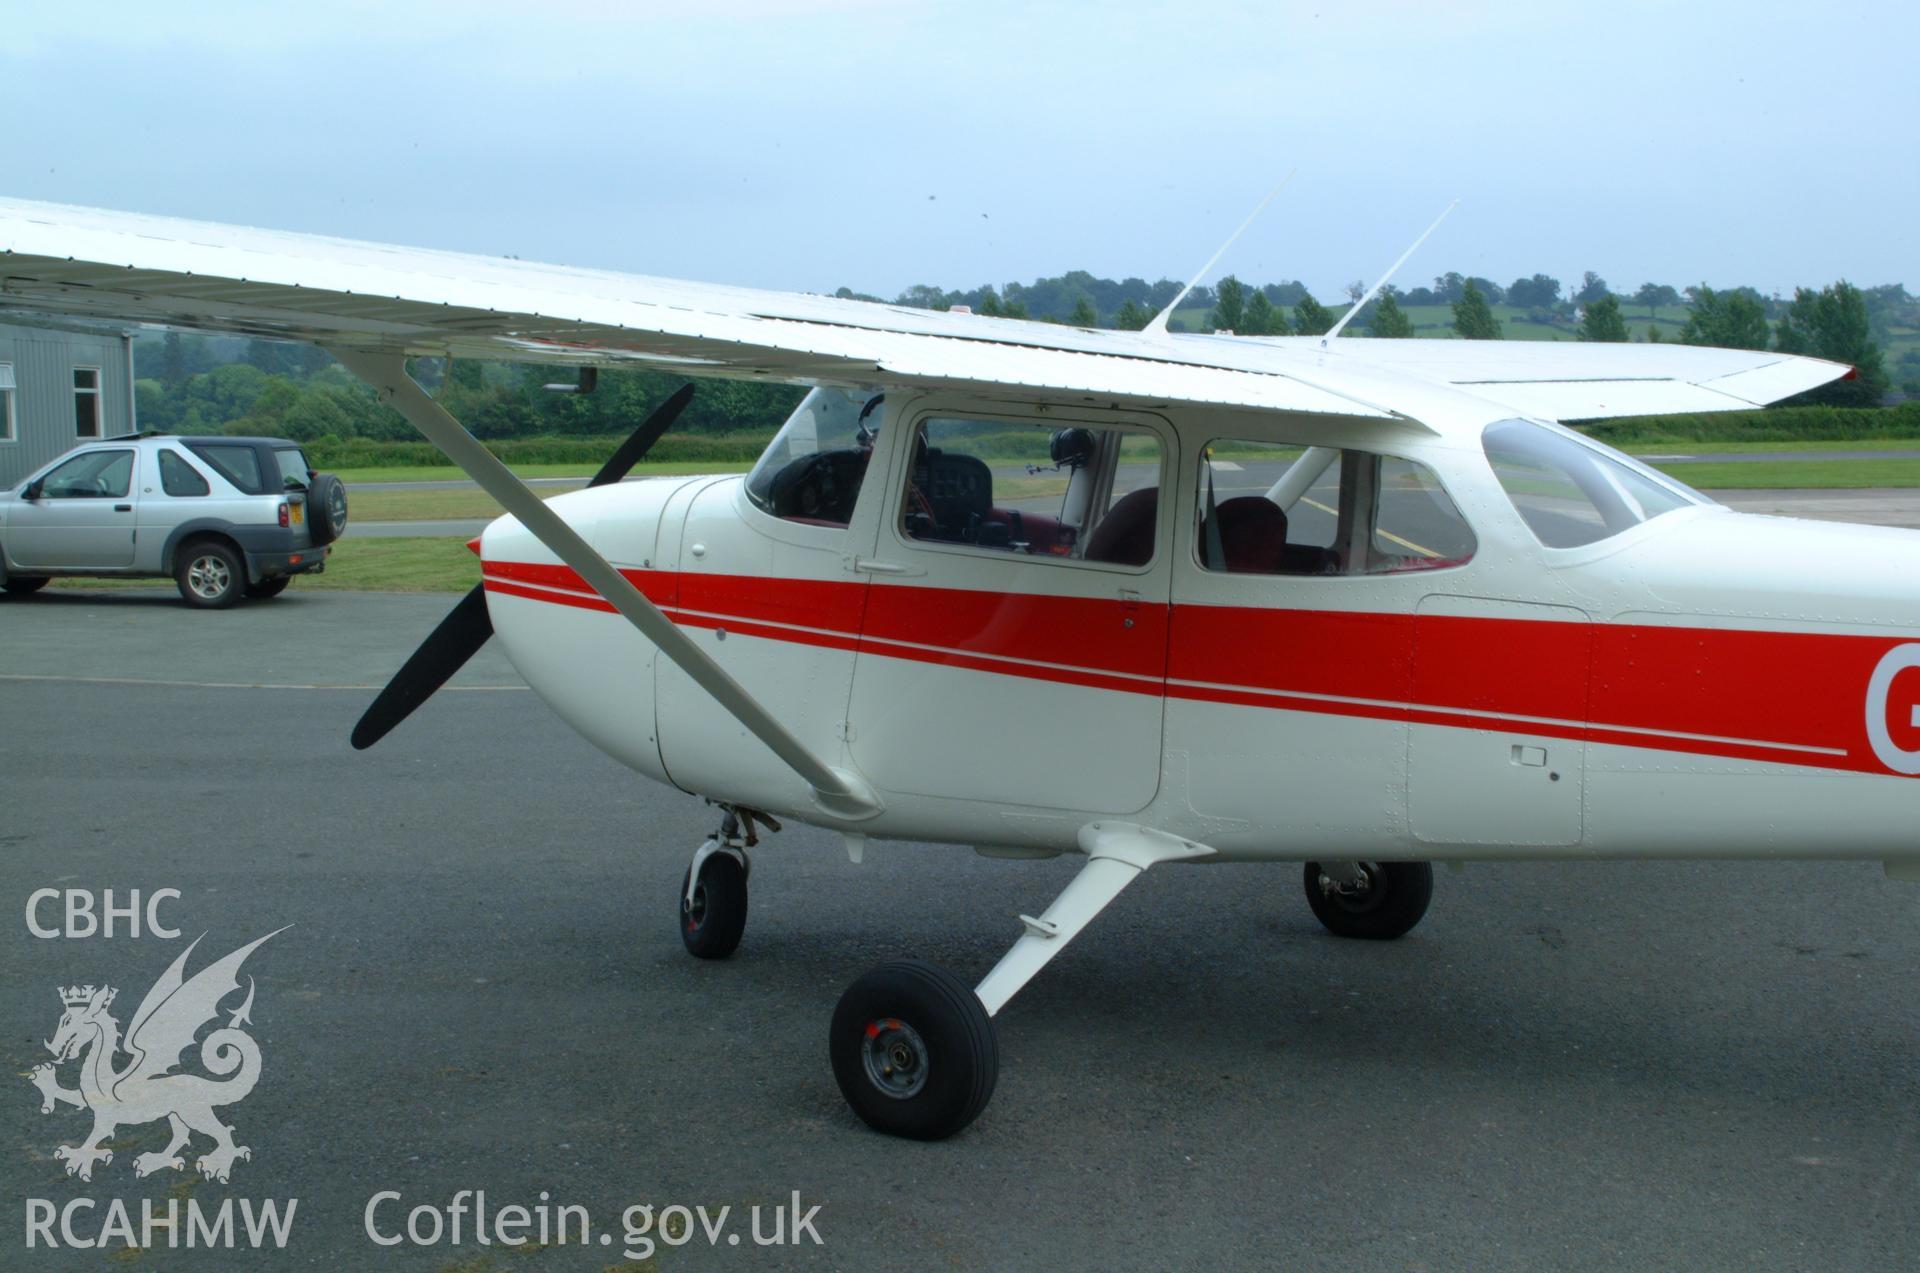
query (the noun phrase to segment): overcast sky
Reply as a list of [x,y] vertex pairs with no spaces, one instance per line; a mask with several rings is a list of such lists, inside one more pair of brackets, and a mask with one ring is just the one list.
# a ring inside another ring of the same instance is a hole
[[1384,268],[1452,198],[1463,205],[1396,279],[1407,287],[1450,269],[1506,281],[1539,270],[1568,281],[1593,268],[1624,292],[1647,280],[1788,289],[1797,284],[1905,282],[1916,289],[1920,14],[1911,4],[1404,0],[1239,4],[870,3],[865,0],[702,0],[412,4],[15,3],[0,34],[1,194],[787,289],[894,292],[919,281],[957,288],[1085,268],[1100,275],[1187,276],[1290,167],[1300,174],[1216,271],[1262,282],[1299,276],[1324,298]]

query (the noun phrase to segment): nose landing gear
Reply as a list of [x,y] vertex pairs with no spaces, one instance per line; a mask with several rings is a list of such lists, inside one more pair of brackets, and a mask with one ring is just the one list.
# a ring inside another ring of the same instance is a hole
[[746,849],[758,843],[755,825],[756,817],[777,832],[779,824],[766,816],[728,808],[721,826],[696,852],[682,883],[678,902],[681,937],[689,953],[704,959],[721,959],[730,956],[742,940],[748,909],[747,881],[751,871]]

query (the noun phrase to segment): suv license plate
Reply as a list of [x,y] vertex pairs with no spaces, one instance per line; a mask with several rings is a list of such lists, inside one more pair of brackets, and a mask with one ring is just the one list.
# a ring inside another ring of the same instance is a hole
[[304,504],[295,502],[297,503],[290,503],[290,517],[292,524],[297,525],[303,524],[304,520]]

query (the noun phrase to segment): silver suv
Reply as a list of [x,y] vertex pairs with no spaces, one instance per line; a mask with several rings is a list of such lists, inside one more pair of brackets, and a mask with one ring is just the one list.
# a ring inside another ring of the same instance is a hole
[[33,474],[12,491],[0,492],[0,584],[10,595],[32,594],[56,576],[171,576],[190,607],[226,608],[244,597],[273,597],[297,574],[320,570],[347,521],[346,489],[334,475],[312,473],[298,444],[283,439],[139,434],[84,444]]

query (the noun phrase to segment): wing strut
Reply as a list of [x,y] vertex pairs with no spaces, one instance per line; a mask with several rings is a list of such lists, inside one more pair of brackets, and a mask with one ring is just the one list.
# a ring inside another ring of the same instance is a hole
[[329,346],[327,351],[370,386],[533,534],[811,787],[816,804],[833,816],[854,821],[874,816],[883,808],[876,792],[858,774],[829,765],[813,753],[652,603],[407,375],[403,355]]

